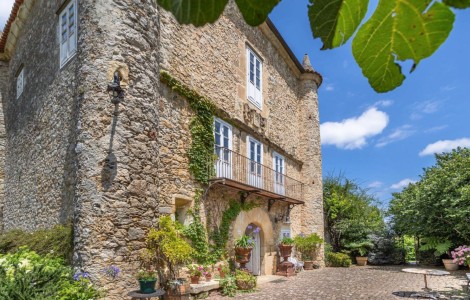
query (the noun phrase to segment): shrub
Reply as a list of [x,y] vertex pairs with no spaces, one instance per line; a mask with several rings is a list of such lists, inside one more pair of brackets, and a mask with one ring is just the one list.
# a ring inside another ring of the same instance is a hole
[[257,285],[257,279],[255,276],[248,272],[240,270],[236,270],[235,277],[237,288],[243,291],[249,291],[254,289]]
[[323,239],[319,237],[316,233],[313,233],[309,235],[299,235],[294,238],[294,244],[296,248],[296,250],[300,252],[302,256],[302,259],[306,261],[312,260],[315,258],[317,250],[323,242]]
[[66,263],[71,263],[73,248],[73,229],[71,224],[65,225],[58,225],[48,229],[42,229],[32,232],[27,232],[20,230],[14,230],[8,231],[0,235],[0,254],[5,254],[9,252],[14,252],[18,251],[20,247],[24,246],[40,255],[48,255],[63,259]]
[[237,289],[236,281],[235,277],[230,274],[226,274],[224,278],[220,279],[220,286],[222,290],[222,294],[225,296],[233,297],[236,295]]
[[71,267],[64,265],[62,259],[48,256],[42,256],[25,248],[20,248],[18,252],[12,254],[0,255],[0,299],[11,299],[72,300],[81,300],[96,299],[102,296],[92,285],[88,273],[76,273],[74,276]]
[[328,265],[332,267],[349,267],[352,263],[350,258],[347,254],[335,252],[329,252],[326,257]]

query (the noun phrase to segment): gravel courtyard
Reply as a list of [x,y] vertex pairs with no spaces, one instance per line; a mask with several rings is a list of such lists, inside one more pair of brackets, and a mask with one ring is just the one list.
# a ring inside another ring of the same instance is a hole
[[[258,285],[258,292],[247,294],[242,294],[232,299],[252,299],[267,300],[274,299],[285,300],[297,299],[301,300],[314,299],[393,299],[397,300],[409,298],[413,292],[420,292],[424,285],[423,275],[406,273],[400,271],[405,266],[374,266],[358,267],[354,266],[349,268],[324,268],[320,270],[306,271],[299,273],[296,277],[286,278],[281,277],[277,280]],[[440,299],[470,299],[466,286],[465,273],[470,270],[453,271],[449,276],[428,276],[428,286],[441,293]],[[230,299],[219,295],[212,295],[207,299]]]

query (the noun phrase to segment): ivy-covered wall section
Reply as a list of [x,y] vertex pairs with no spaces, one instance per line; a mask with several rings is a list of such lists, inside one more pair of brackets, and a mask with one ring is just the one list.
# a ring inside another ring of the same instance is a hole
[[168,85],[172,90],[185,97],[195,114],[191,121],[190,128],[192,141],[188,152],[189,158],[189,168],[191,173],[198,182],[202,184],[207,184],[213,169],[213,164],[212,159],[214,151],[214,136],[213,129],[215,106],[210,100],[184,85],[165,71],[160,71],[160,77],[161,81]]

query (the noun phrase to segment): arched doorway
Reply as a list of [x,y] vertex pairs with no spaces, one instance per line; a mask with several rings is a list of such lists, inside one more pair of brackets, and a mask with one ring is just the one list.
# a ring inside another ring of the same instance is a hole
[[252,250],[250,260],[245,266],[252,272],[252,274],[257,276],[261,275],[261,261],[262,237],[261,228],[251,222],[245,229],[245,234],[254,238],[254,247]]

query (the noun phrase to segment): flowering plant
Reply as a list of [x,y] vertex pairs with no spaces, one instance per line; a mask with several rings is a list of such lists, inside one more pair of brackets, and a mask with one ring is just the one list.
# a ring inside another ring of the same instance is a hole
[[469,247],[465,245],[457,247],[453,252],[452,250],[451,252],[451,255],[453,259],[453,262],[458,264],[461,265],[470,265],[470,247]]
[[111,265],[102,269],[101,272],[107,277],[108,277],[112,279],[116,279],[118,276],[121,270],[117,266],[113,265]]
[[201,277],[204,271],[204,267],[200,265],[194,264],[192,264],[187,266],[189,271],[189,275],[192,276],[190,277],[197,276]]
[[235,246],[241,248],[253,248],[255,245],[255,240],[253,235],[260,232],[262,230],[258,227],[257,226],[254,230],[252,225],[248,225],[247,230],[252,230],[252,232],[248,234],[244,234],[239,238],[235,240]]

